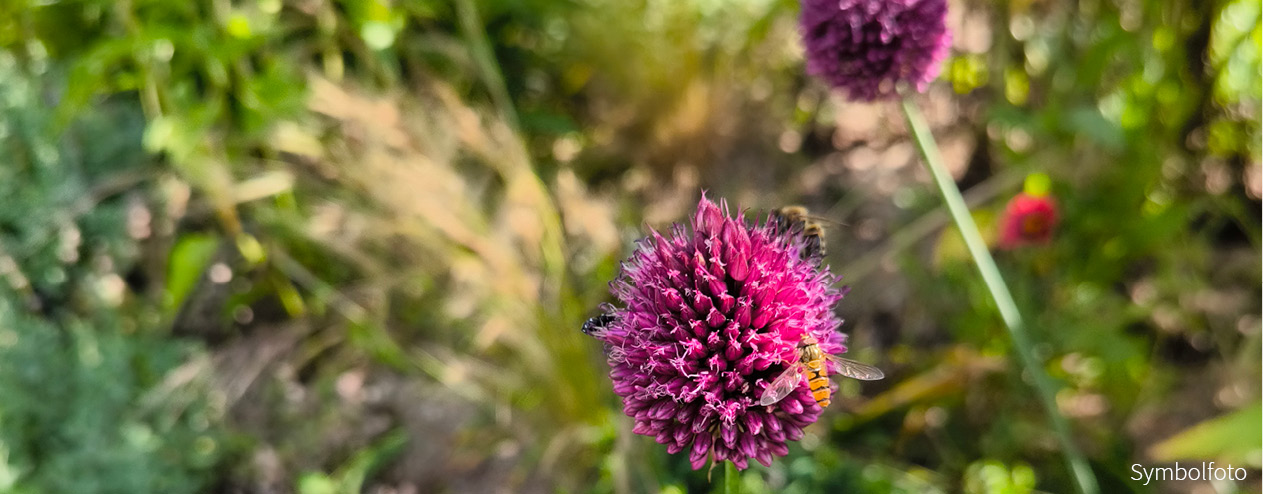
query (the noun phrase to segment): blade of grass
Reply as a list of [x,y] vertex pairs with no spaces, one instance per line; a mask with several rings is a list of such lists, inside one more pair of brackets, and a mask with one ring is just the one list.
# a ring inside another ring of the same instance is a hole
[[475,62],[502,117],[513,130],[519,130],[519,118],[508,91],[502,74],[476,6],[473,0],[461,0],[456,3],[460,27],[463,35],[469,44]]
[[1080,494],[1097,494],[1099,490],[1097,482],[1085,458],[1072,440],[1068,422],[1056,407],[1054,387],[1034,353],[1032,344],[1025,331],[1019,311],[967,207],[959,189],[943,164],[930,129],[911,97],[905,97],[902,102],[903,111],[914,138],[947,206],[948,211],[962,236],[1009,332],[1022,369],[1031,376],[1035,389],[1052,425]]
[[738,470],[731,461],[726,461],[724,464],[724,494],[738,494],[740,491]]

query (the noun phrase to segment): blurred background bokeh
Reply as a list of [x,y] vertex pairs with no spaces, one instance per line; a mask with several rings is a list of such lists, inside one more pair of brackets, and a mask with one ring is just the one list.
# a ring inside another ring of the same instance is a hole
[[[746,492],[1069,493],[1074,487],[1034,391],[1018,372],[1004,328],[917,155],[895,104],[849,104],[804,75],[793,0],[207,0],[12,0],[0,6],[0,493],[706,492],[707,477],[632,429],[610,387],[601,347],[578,329],[610,297],[606,285],[639,235],[684,219],[704,189],[757,217],[782,204],[801,203],[829,222],[829,263],[853,290],[840,306],[853,357],[885,369],[885,381],[842,381],[833,405],[786,457],[742,473]],[[955,0],[949,6],[954,45],[939,80],[919,100],[980,225],[993,235],[999,216],[1030,174],[1047,173],[1062,218],[1050,242],[996,253],[1059,392],[1056,397],[1105,492],[1259,492],[1263,411],[1260,406],[1260,6],[1258,0]],[[1133,467],[1204,461],[1248,468],[1247,482],[1135,482]]]

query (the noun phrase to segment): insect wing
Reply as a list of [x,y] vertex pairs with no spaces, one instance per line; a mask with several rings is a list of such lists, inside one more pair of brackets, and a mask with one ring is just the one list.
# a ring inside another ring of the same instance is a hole
[[804,206],[785,206],[772,211],[773,220],[786,229],[796,224],[805,228],[806,223],[813,221],[819,223],[824,223],[839,226],[850,226],[843,222],[825,217],[811,214]]
[[879,380],[884,378],[884,373],[875,367],[852,360],[825,353],[824,355],[829,361],[834,363],[837,369],[837,374],[861,380]]
[[833,226],[845,227],[849,225],[845,222],[840,221],[820,216],[808,215],[804,218],[819,223],[824,223]]
[[760,401],[760,406],[766,406],[774,404],[780,401],[790,394],[796,387],[799,383],[801,379],[799,364],[795,363],[788,368],[773,381],[765,390]]

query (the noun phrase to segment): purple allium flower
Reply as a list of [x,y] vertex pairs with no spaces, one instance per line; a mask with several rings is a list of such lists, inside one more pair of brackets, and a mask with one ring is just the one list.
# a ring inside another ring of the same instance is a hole
[[871,101],[895,96],[898,82],[907,82],[922,92],[937,75],[950,44],[950,34],[946,27],[947,0],[802,0],[801,29],[806,52],[807,70],[809,74],[823,78],[833,86],[845,90],[850,100]]
[[625,413],[636,420],[633,432],[654,437],[672,453],[688,452],[692,467],[699,470],[709,458],[732,461],[738,468],[746,468],[751,457],[768,466],[773,457],[787,454],[787,440],[800,440],[803,428],[817,420],[822,410],[811,395],[805,379],[787,398],[767,407],[758,403],[768,384],[798,359],[797,346],[807,332],[816,338],[822,351],[834,354],[845,352],[845,336],[837,331],[841,323],[832,310],[846,290],[834,288],[835,275],[801,253],[805,243],[800,231],[779,233],[773,224],[751,225],[739,217],[731,217],[723,200],[718,206],[703,196],[693,217],[691,231],[676,224],[668,238],[655,231],[639,242],[637,251],[622,265],[622,272],[610,287],[623,308],[609,308],[612,319],[591,334],[605,342],[615,391],[623,400]]

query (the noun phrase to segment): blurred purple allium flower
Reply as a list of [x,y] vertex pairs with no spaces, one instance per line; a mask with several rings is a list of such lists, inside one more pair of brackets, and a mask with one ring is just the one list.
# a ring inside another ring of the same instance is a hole
[[950,34],[946,27],[947,0],[802,0],[801,29],[806,52],[807,72],[822,78],[831,85],[844,90],[851,100],[870,101],[895,96],[898,82],[906,82],[922,92],[937,75],[950,43]]
[[654,437],[672,453],[686,452],[694,469],[701,468],[709,458],[732,461],[738,468],[746,468],[751,458],[769,466],[773,457],[787,454],[787,440],[800,440],[803,428],[817,420],[821,410],[804,382],[784,400],[767,407],[758,402],[768,384],[798,358],[797,346],[806,332],[815,337],[824,353],[845,353],[845,336],[837,331],[842,321],[832,311],[846,291],[834,287],[835,275],[801,254],[805,239],[797,232],[779,233],[768,221],[756,226],[729,214],[724,201],[717,205],[703,196],[691,221],[691,230],[676,224],[668,238],[653,230],[624,265],[610,288],[623,307],[610,307],[607,323],[591,334],[605,342],[615,391],[623,400],[625,413],[635,420],[633,432]]

